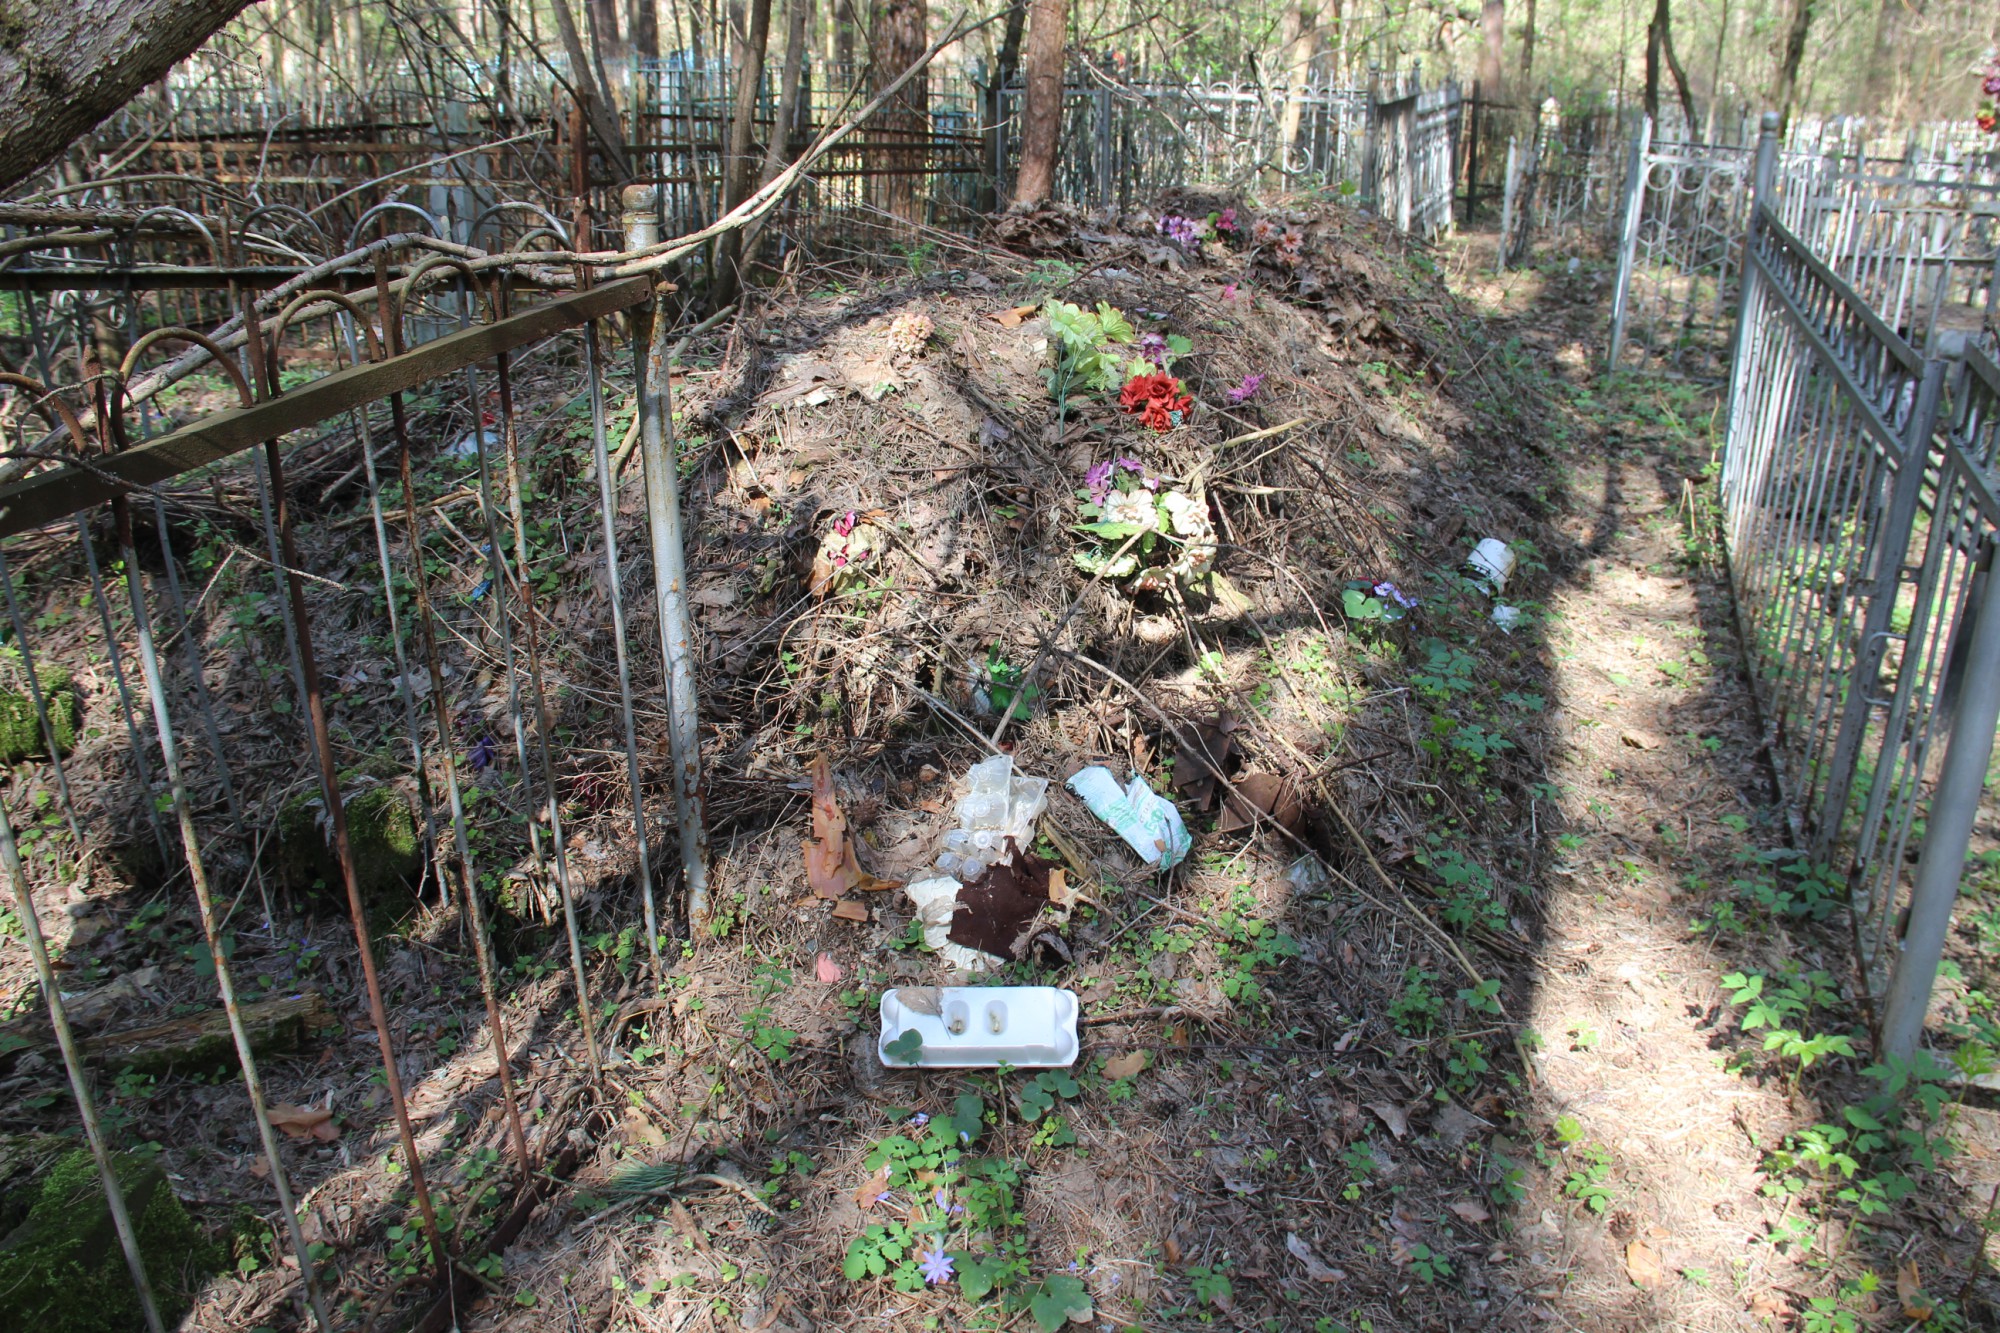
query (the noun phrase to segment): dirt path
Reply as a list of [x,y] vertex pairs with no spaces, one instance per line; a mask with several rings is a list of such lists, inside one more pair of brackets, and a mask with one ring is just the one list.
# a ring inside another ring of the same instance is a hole
[[1572,535],[1592,554],[1549,609],[1559,750],[1551,776],[1569,833],[1557,843],[1567,858],[1550,868],[1540,983],[1528,1022],[1543,1044],[1531,1063],[1539,1103],[1567,1146],[1527,1203],[1516,1238],[1523,1275],[1566,1321],[1588,1327],[1737,1328],[1745,1310],[1774,1314],[1772,1250],[1756,1244],[1765,1222],[1751,1132],[1766,1141],[1790,1119],[1782,1091],[1726,1072],[1714,1042],[1718,976],[1729,968],[1690,927],[1683,881],[1724,816],[1755,817],[1742,792],[1760,781],[1743,759],[1753,740],[1748,699],[1713,629],[1720,591],[1683,573],[1677,468],[1633,450],[1578,470],[1575,492],[1604,500]]
[[[1714,402],[1700,391],[1623,388],[1592,410],[1604,275],[1549,265],[1545,270],[1461,281],[1461,287],[1551,361],[1579,403],[1585,433],[1571,462],[1564,533],[1583,558],[1560,578],[1546,614],[1554,745],[1547,777],[1560,826],[1544,875],[1543,940],[1524,1050],[1544,1138],[1531,1150],[1538,1166],[1511,1236],[1515,1278],[1558,1324],[1589,1328],[1733,1328],[1790,1306],[1774,1285],[1790,1266],[1758,1241],[1767,1228],[1756,1142],[1774,1143],[1795,1119],[1780,1085],[1759,1085],[1724,1068],[1719,979],[1731,967],[1690,924],[1705,868],[1716,843],[1771,817],[1767,776],[1755,759],[1756,715],[1739,667],[1722,570],[1689,558],[1705,421],[1686,419]],[[1490,245],[1472,236],[1463,250],[1468,274],[1490,273]]]

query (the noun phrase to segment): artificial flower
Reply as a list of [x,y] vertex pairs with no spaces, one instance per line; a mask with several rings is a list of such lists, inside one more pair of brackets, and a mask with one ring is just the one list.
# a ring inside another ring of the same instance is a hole
[[1231,403],[1240,404],[1246,401],[1258,391],[1266,377],[1263,373],[1252,373],[1244,376],[1238,386],[1229,389],[1226,395]]

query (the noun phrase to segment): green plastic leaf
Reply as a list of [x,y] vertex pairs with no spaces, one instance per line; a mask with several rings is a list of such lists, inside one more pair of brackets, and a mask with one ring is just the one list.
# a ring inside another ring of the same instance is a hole
[[1130,553],[1110,560],[1108,553],[1092,551],[1073,552],[1073,561],[1083,573],[1094,576],[1099,575],[1113,579],[1126,577],[1135,571],[1138,565],[1138,558]]
[[1166,337],[1166,341],[1169,351],[1176,356],[1184,356],[1192,353],[1193,347],[1191,340],[1180,334],[1171,334]]
[[1135,340],[1136,334],[1132,325],[1123,313],[1101,300],[1097,306],[1097,318],[1104,340],[1121,343],[1128,343]]
[[1087,524],[1072,525],[1076,531],[1108,540],[1122,541],[1150,529],[1142,525],[1127,521],[1101,521]]
[[1091,1300],[1082,1282],[1076,1277],[1058,1274],[1046,1278],[1029,1300],[1030,1313],[1044,1333],[1057,1333],[1071,1319],[1090,1320],[1094,1313]]

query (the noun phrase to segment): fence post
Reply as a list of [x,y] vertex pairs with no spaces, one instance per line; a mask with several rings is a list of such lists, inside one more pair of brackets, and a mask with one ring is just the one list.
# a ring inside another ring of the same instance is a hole
[[1481,109],[1483,97],[1481,81],[1474,79],[1467,167],[1465,217],[1468,227],[1472,224],[1476,203],[1481,132]]
[[670,712],[669,740],[686,901],[691,934],[708,916],[707,846],[700,781],[698,704],[688,604],[676,451],[673,442],[667,311],[657,295],[650,301],[650,335],[635,342],[641,452],[656,597]]
[[1739,302],[1736,322],[1731,334],[1729,357],[1732,370],[1728,393],[1728,410],[1725,423],[1725,491],[1729,481],[1737,427],[1737,407],[1748,387],[1740,370],[1740,353],[1747,344],[1746,334],[1760,315],[1761,306],[1756,294],[1760,281],[1753,256],[1760,211],[1768,200],[1775,167],[1779,118],[1776,112],[1763,113],[1753,171],[1751,195],[1744,225],[1744,236],[1739,269]]
[[1619,242],[1619,259],[1614,298],[1613,318],[1606,363],[1608,370],[1616,370],[1621,356],[1629,315],[1629,291],[1635,263],[1639,223],[1643,208],[1646,159],[1649,150],[1653,125],[1651,117],[1642,117],[1638,133],[1633,141],[1626,191],[1626,200]]
[[1831,857],[1841,831],[1873,705],[1872,695],[1890,635],[1890,626],[1923,487],[1930,446],[1942,401],[1946,362],[1934,359],[1926,362],[1914,410],[1905,431],[1894,484],[1884,519],[1871,540],[1873,566],[1869,574],[1867,606],[1861,629],[1862,633],[1829,768],[1829,775],[1811,850],[1815,861]]
[[1502,222],[1500,230],[1496,271],[1503,273],[1508,269],[1511,234],[1514,222],[1519,151],[1518,136],[1509,136],[1506,172],[1504,180]]
[[1379,92],[1380,66],[1372,63],[1369,67],[1362,162],[1361,203],[1364,211],[1379,211],[1378,165],[1380,146],[1379,123]]
[[[1880,1038],[1880,1053],[1888,1059],[1911,1059],[1920,1039],[1994,745],[1996,726],[2000,726],[2000,670],[1968,671],[1950,735],[1942,770],[1931,800],[1926,831],[1911,893],[1907,926],[1887,994]],[[1989,541],[1984,594],[1978,606],[1968,606],[1972,633],[1967,662],[2000,662],[2000,571],[1993,568],[1995,549]]]

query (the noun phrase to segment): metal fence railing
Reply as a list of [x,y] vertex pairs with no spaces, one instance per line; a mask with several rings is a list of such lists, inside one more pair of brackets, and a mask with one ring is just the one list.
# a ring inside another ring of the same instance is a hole
[[[1770,203],[1780,220],[1902,336],[1924,351],[1950,353],[1994,328],[2000,271],[2000,161],[1992,154],[1968,156],[1950,144],[1941,156],[1888,161],[1836,152],[1842,143],[1795,131],[1788,147],[1774,148]],[[1606,362],[1614,367],[1651,370],[1719,381],[1726,372],[1739,292],[1742,240],[1750,221],[1750,182],[1756,149],[1747,146],[1658,141],[1650,121],[1640,120],[1632,142],[1616,239],[1618,268]]]
[[[1368,206],[1406,230],[1435,235],[1450,230],[1464,103],[1455,83],[1424,90],[1416,69],[1357,88],[1315,82],[1299,86],[1228,81],[1121,82],[1092,69],[1066,89],[1062,148],[1058,159],[1057,196],[1073,202],[1123,210],[1147,206],[1164,190],[1176,186],[1248,187],[1351,186]],[[1004,191],[1016,171],[1021,87],[1001,89],[991,150],[994,174]]]
[[1907,1056],[1918,1040],[2000,715],[2000,580],[1992,577],[2000,514],[1993,489],[2000,368],[1975,344],[1955,360],[1922,355],[1774,209],[1778,160],[1773,133],[1758,149],[1744,261],[1748,266],[1732,363],[1722,491],[1733,589],[1770,748],[1802,847],[1846,876],[1860,970],[1886,1052]]
[[[152,1161],[118,1149],[103,1054],[78,1040],[42,922],[59,920],[65,870],[138,840],[161,849],[152,882],[193,893],[197,967],[171,982],[184,1008],[225,1019],[229,1069],[264,1158],[221,1202],[270,1218],[274,1250],[293,1271],[301,1327],[333,1328],[328,1312],[379,1295],[368,1272],[342,1263],[306,1193],[339,1164],[303,1152],[277,1131],[274,1103],[312,1103],[325,1085],[303,1062],[264,1058],[256,995],[295,934],[268,897],[287,887],[297,904],[330,888],[352,927],[351,946],[316,937],[361,982],[388,1124],[350,1136],[392,1159],[398,1192],[353,1210],[409,1239],[408,1279],[436,1272],[429,1290],[392,1279],[401,1326],[441,1330],[480,1287],[467,1265],[508,1245],[578,1150],[530,1122],[514,1083],[527,1033],[561,1015],[503,1009],[494,970],[498,912],[567,934],[574,1043],[593,1086],[602,1082],[592,984],[577,930],[587,882],[629,873],[640,889],[653,967],[664,927],[653,893],[676,835],[690,918],[701,919],[706,867],[668,364],[667,315],[646,275],[538,294],[405,243],[368,294],[314,288],[252,326],[240,356],[197,330],[153,330],[88,389],[4,375],[6,393],[46,415],[60,443],[40,455],[56,465],[0,489],[0,573],[8,682],[28,693],[41,746],[30,771],[77,840],[67,853],[17,837],[22,802],[0,810],[0,866],[115,1236],[133,1284],[112,1320],[162,1333],[189,1307],[188,1273],[146,1256],[138,1177],[155,1203],[169,1190]],[[463,914],[486,1016],[470,1091],[424,1101],[450,1049],[419,1050],[393,1004],[403,982],[376,969],[369,882],[407,914],[418,885]],[[125,405],[166,351],[187,351],[239,408],[207,412],[148,439],[150,418]],[[644,481],[620,494],[600,323],[617,314],[632,321],[631,440]],[[600,522],[557,528],[536,480],[574,446],[588,451]],[[536,599],[556,567],[597,571],[597,612],[572,618]],[[597,818],[631,829],[633,859],[586,869],[571,836]],[[362,528],[306,534],[303,520],[337,491],[364,499]],[[471,1172],[435,1117],[455,1106],[498,1168]],[[324,374],[278,363],[304,326],[340,365]],[[70,630],[35,614],[51,596],[97,610]],[[405,843],[394,889],[379,881],[398,827]],[[407,349],[438,312],[459,314],[450,331]],[[247,528],[218,539],[202,512],[238,515]],[[638,746],[639,724],[667,740],[670,762]],[[209,598],[247,601],[248,621],[217,613]],[[118,690],[73,689],[108,666]],[[61,1293],[15,1291],[7,1302],[56,1300]],[[233,682],[227,698],[211,698],[205,678]],[[202,577],[200,598],[182,595],[188,574]]]

